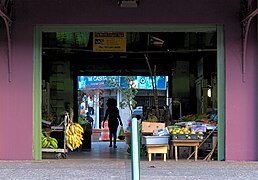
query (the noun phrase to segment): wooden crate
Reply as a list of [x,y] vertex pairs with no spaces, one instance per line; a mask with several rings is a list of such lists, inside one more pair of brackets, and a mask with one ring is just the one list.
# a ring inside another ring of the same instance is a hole
[[142,125],[142,133],[153,133],[160,129],[164,128],[165,127],[165,123],[148,122],[144,122],[143,120]]

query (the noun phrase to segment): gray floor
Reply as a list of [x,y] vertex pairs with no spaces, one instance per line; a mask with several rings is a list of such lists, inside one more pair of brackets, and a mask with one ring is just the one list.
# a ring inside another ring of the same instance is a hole
[[92,142],[91,145],[91,150],[84,151],[78,150],[80,151],[69,152],[67,158],[72,159],[119,159],[117,160],[122,159],[120,160],[126,159],[130,159],[130,157],[128,153],[127,152],[128,145],[124,142],[117,142],[117,148],[109,147],[109,142],[107,141],[104,141],[100,142]]
[[[206,161],[199,159],[198,161],[188,160],[182,158],[177,161],[173,159],[169,159],[164,163],[162,156],[158,156],[151,161],[148,161],[147,157],[140,158],[139,169],[132,168],[132,162],[128,153],[126,151],[128,146],[123,142],[118,142],[118,149],[108,148],[109,142],[93,143],[92,146],[91,151],[85,151],[81,152],[77,151],[68,153],[68,157],[65,159],[59,159],[51,158],[38,161],[6,161],[0,160],[0,179],[3,180],[35,180],[43,179],[68,180],[111,180],[128,180],[132,179],[137,180],[138,178],[141,180],[169,180],[173,179],[178,180],[193,180],[191,179],[203,180],[258,180],[258,161]],[[140,175],[136,178],[132,178],[133,172],[138,172]]]

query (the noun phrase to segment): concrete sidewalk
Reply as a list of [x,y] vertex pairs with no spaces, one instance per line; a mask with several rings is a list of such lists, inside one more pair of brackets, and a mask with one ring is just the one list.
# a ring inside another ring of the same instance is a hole
[[[118,148],[109,148],[109,142],[93,142],[90,151],[76,151],[68,153],[67,159],[55,159],[55,154],[48,154],[51,159],[45,159],[38,161],[0,161],[0,180],[39,180],[41,179],[70,180],[131,180],[132,175],[130,155],[127,152],[127,145],[123,142],[118,142],[117,144]],[[183,180],[187,179],[210,180],[258,180],[258,162],[252,162],[232,161],[228,162],[222,161],[205,161],[201,159],[197,161],[180,158],[178,162],[173,159],[168,159],[165,163],[162,156],[153,157],[152,161],[148,161],[148,156],[140,158],[140,180]]]
[[[10,180],[17,179],[15,180],[48,179],[60,179],[79,180],[77,179],[86,180],[108,180],[112,179],[117,180],[131,180],[131,159],[50,159],[46,159],[39,161],[0,161],[0,180]],[[186,179],[213,180],[248,180],[253,180],[258,179],[258,162],[252,162],[232,161],[228,162],[222,161],[204,161],[200,160],[196,161],[181,160],[176,162],[175,160],[168,160],[165,162],[161,160],[157,159],[149,162],[147,159],[140,161],[140,180],[169,180],[173,179],[180,180]]]

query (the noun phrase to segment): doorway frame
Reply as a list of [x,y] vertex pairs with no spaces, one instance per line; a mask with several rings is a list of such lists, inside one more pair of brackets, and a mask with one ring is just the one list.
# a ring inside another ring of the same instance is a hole
[[224,45],[224,25],[169,25],[165,24],[153,25],[150,24],[146,25],[137,25],[129,24],[125,25],[118,24],[114,25],[36,25],[34,28],[34,38],[33,71],[33,145],[32,143],[33,159],[36,160],[42,160],[41,138],[42,126],[41,124],[42,114],[41,110],[42,94],[42,33],[45,32],[107,32],[105,31],[112,32],[217,32],[217,84],[218,92],[217,90],[218,104],[218,130],[218,160],[225,160],[225,68]]

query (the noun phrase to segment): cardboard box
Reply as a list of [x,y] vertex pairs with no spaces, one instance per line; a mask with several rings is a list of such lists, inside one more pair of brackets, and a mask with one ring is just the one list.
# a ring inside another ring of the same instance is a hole
[[142,133],[152,133],[156,132],[160,129],[165,128],[165,123],[161,123],[149,122],[144,122],[143,120],[142,125]]
[[198,132],[206,132],[206,125],[204,124],[194,124],[196,125],[191,125],[191,131]]
[[101,129],[94,129],[96,128],[92,129],[92,133],[91,140],[94,141],[99,141],[101,134]]
[[160,136],[169,135],[169,132],[166,126],[165,128],[159,129],[155,132],[154,131],[153,135]]

